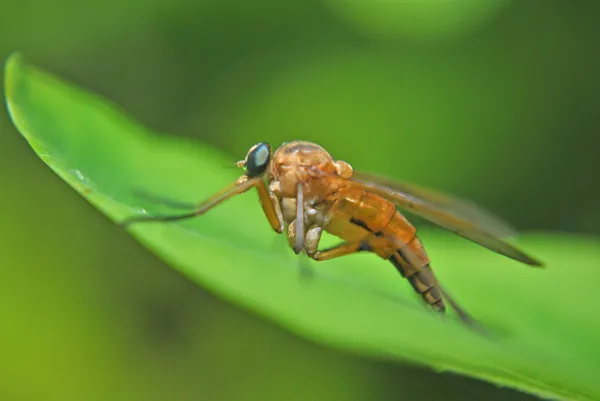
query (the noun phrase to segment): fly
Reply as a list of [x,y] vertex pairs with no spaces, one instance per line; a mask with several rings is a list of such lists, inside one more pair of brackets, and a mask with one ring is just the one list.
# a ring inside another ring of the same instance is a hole
[[[273,153],[269,143],[259,143],[251,147],[244,160],[238,162],[237,166],[244,169],[244,174],[234,182],[195,207],[193,211],[185,214],[158,216],[135,216],[123,221],[124,225],[140,222],[177,221],[199,216],[231,197],[255,188],[266,218],[276,234],[286,232],[289,244],[296,254],[303,252],[316,261],[324,261],[359,252],[371,252],[392,263],[394,267],[433,310],[445,313],[445,299],[465,322],[472,323],[471,318],[441,287],[430,265],[430,260],[417,234],[416,229],[397,209],[402,209],[419,216],[495,252],[531,266],[542,266],[541,262],[529,256],[503,239],[514,234],[513,230],[504,222],[469,202],[403,182],[394,182],[356,171],[346,162],[334,159],[324,148],[311,142],[293,141],[282,145]],[[318,249],[323,231],[338,237],[344,242],[328,249]]]

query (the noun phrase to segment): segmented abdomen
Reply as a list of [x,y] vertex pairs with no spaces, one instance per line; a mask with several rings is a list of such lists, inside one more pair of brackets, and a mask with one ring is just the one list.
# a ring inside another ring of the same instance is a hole
[[361,249],[376,253],[381,257],[390,261],[403,277],[407,278],[412,286],[434,310],[444,312],[445,308],[438,282],[433,271],[430,266],[430,260],[420,240],[416,234],[416,229],[402,214],[398,212],[395,205],[377,195],[368,192],[347,187],[339,190],[329,210],[331,221],[323,228],[330,233],[350,242],[366,239],[362,245]]
[[[426,303],[430,305],[435,310],[441,312],[445,312],[445,307],[439,285],[419,238],[416,235],[406,246],[405,248],[397,250],[389,259],[403,277],[407,278],[410,283],[416,292],[420,294]],[[422,260],[427,258],[427,262],[423,261],[421,264],[411,263],[407,260],[406,249],[408,249],[416,255],[418,259]],[[421,249],[421,253],[416,252]]]

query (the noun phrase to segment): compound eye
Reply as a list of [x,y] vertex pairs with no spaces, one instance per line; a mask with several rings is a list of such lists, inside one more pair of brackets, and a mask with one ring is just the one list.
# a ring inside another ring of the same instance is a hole
[[271,150],[269,144],[265,143],[258,143],[251,148],[248,153],[246,157],[246,175],[252,177],[259,176],[263,174],[267,168],[270,160],[271,154]]

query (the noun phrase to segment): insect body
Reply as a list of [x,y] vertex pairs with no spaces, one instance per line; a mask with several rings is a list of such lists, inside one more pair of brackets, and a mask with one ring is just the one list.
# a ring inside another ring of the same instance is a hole
[[[146,221],[174,221],[198,216],[232,196],[256,187],[264,213],[272,228],[278,233],[286,231],[290,245],[296,253],[304,252],[317,261],[327,260],[358,252],[371,252],[390,262],[435,311],[445,312],[444,298],[450,303],[464,320],[469,320],[468,315],[441,288],[431,268],[428,257],[414,227],[396,208],[401,208],[418,215],[496,252],[530,265],[541,266],[540,262],[528,256],[501,238],[512,232],[506,224],[470,203],[405,183],[387,181],[354,171],[348,163],[333,159],[325,149],[311,142],[293,141],[282,145],[273,153],[268,143],[260,143],[253,146],[238,166],[245,169],[245,173],[231,185],[195,207],[194,212],[168,216],[138,216],[125,220],[125,224]],[[319,249],[320,238],[324,231],[342,239],[342,243],[330,249]]]

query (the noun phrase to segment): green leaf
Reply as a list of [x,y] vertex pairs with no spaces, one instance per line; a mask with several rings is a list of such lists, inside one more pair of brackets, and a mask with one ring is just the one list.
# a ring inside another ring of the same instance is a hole
[[[407,284],[386,261],[365,253],[318,264],[307,261],[316,272],[310,280],[299,275],[299,258],[288,249],[284,236],[275,236],[262,214],[256,194],[250,193],[234,198],[199,218],[180,223],[135,225],[130,231],[138,240],[180,272],[225,299],[261,315],[298,334],[318,342],[370,356],[424,364],[440,371],[453,371],[547,397],[585,400],[600,399],[600,318],[595,291],[600,279],[600,244],[597,239],[562,235],[543,234],[523,236],[520,245],[547,263],[547,269],[531,269],[449,234],[435,229],[421,231],[440,280],[471,313],[494,333],[487,338],[462,325],[452,312],[445,320],[423,307]],[[42,160],[108,218],[118,221],[137,212],[166,213],[169,209],[135,195],[138,190],[187,202],[198,202],[233,181],[241,172],[221,166],[232,165],[235,159],[203,144],[153,134],[106,101],[67,84],[30,65],[16,54],[7,61],[5,72],[6,99],[13,122]]]

